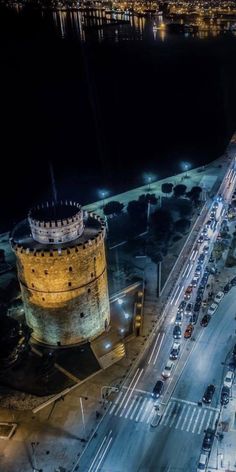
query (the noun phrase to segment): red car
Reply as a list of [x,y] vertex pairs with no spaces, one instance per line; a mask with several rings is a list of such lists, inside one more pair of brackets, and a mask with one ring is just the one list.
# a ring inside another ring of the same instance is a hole
[[184,335],[184,338],[187,339],[191,337],[192,335],[192,331],[193,333],[194,328],[192,324],[189,324],[186,328]]

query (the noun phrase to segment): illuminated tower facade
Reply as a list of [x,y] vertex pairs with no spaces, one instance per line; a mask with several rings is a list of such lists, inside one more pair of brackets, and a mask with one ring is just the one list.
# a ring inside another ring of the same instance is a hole
[[31,210],[27,219],[19,223],[12,232],[11,243],[16,256],[18,274],[25,310],[27,324],[33,330],[32,337],[41,343],[53,346],[67,346],[94,339],[108,328],[110,321],[110,316],[105,249],[105,227],[102,220],[95,214],[84,212],[79,204],[72,202],[60,202],[60,204],[45,204]]

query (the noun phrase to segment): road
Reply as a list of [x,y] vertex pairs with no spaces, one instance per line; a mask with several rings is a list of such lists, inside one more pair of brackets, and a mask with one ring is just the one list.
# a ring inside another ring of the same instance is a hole
[[[198,322],[195,328],[193,340],[182,340],[180,355],[171,379],[167,380],[163,396],[159,405],[161,417],[159,425],[155,427],[157,415],[151,393],[156,380],[161,377],[162,370],[168,358],[173,341],[172,334],[177,306],[185,288],[191,280],[195,269],[200,248],[196,249],[197,231],[194,242],[188,254],[188,258],[182,266],[180,275],[172,289],[172,294],[166,308],[166,315],[164,321],[155,334],[149,349],[145,352],[132,376],[127,381],[114,403],[110,407],[97,432],[96,437],[92,439],[79,462],[79,470],[86,472],[135,472],[158,471],[163,472],[186,471],[190,472],[195,471],[201,447],[204,431],[209,426],[214,426],[219,414],[218,399],[225,367],[222,363],[233,344],[232,329],[235,314],[233,309],[235,293],[235,288],[223,300],[207,328],[200,327]],[[228,201],[235,186],[235,172],[233,163],[232,170],[227,171],[219,193]],[[211,407],[198,405],[201,399],[205,389],[210,382],[218,386]],[[219,206],[218,219],[223,218],[225,201],[221,209]],[[216,239],[216,231],[210,238]],[[205,220],[210,217],[206,213]],[[184,327],[188,323],[185,318]]]

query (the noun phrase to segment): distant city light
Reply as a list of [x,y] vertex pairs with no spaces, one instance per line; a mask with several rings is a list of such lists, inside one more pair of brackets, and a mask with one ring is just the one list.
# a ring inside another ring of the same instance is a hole
[[122,305],[124,303],[122,299],[117,299],[117,303],[120,305]]
[[123,328],[121,328],[120,331],[120,333],[124,333],[125,329]]
[[105,349],[109,349],[111,347],[111,343],[109,342],[105,344]]
[[124,315],[125,319],[129,319],[130,315],[128,313],[124,313]]

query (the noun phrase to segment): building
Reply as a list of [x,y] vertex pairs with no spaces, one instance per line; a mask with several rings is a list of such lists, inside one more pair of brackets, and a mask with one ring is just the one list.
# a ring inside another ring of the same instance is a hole
[[110,317],[105,248],[104,242],[105,236],[105,227],[102,220],[96,215],[83,211],[79,204],[67,201],[54,204],[45,204],[31,210],[27,219],[20,222],[14,229],[11,236],[11,244],[16,256],[18,274],[24,305],[27,324],[33,330],[32,337],[39,342],[51,346],[69,346],[86,341],[91,341],[101,334],[109,327]]

